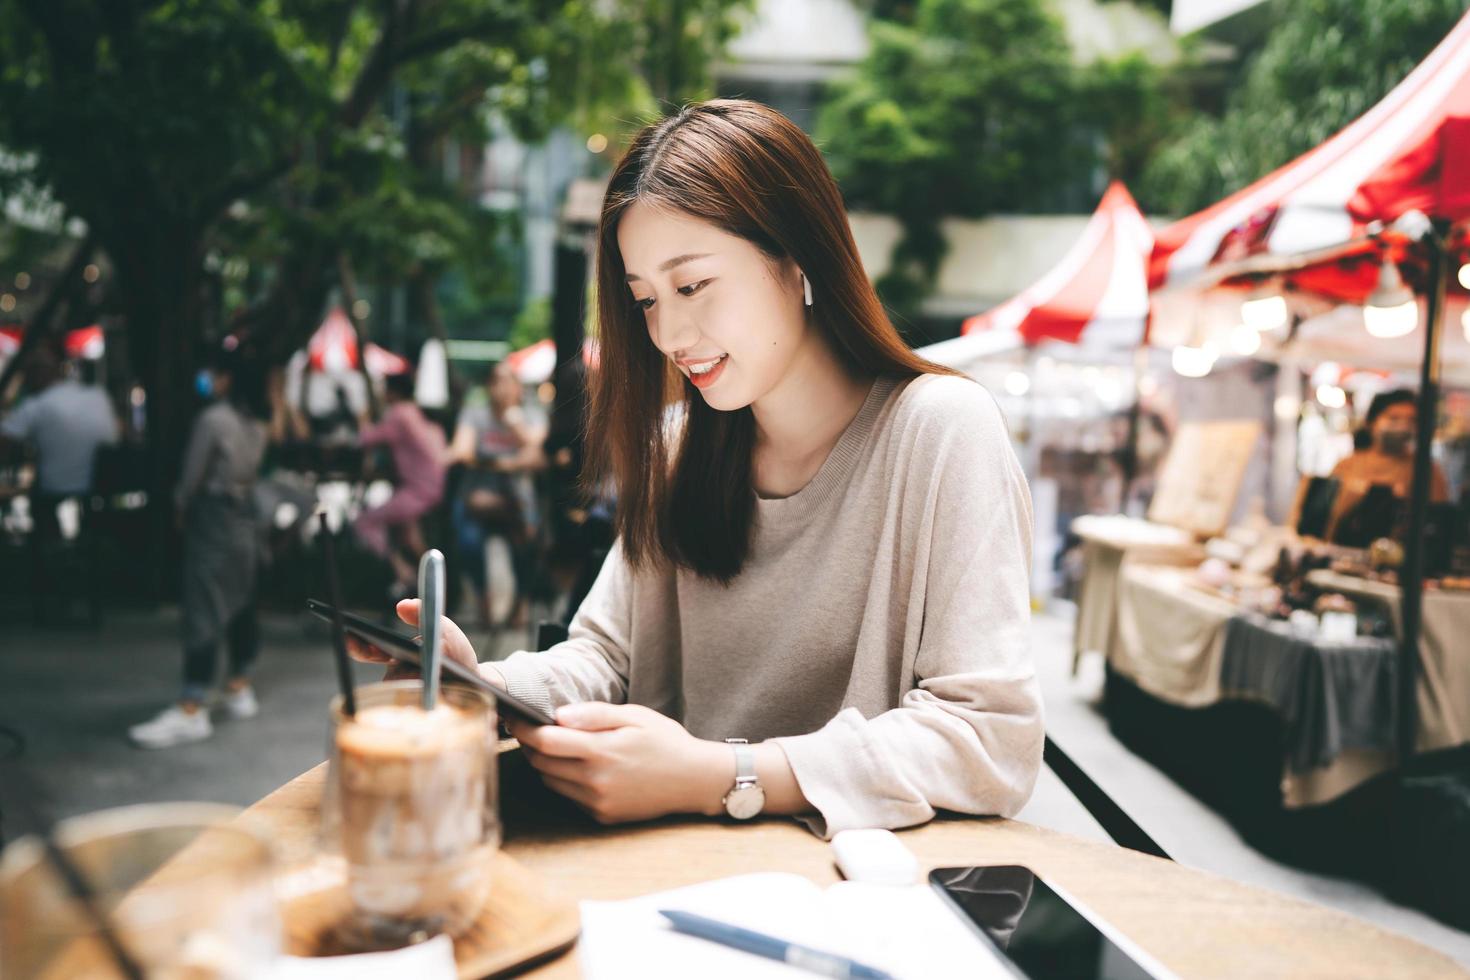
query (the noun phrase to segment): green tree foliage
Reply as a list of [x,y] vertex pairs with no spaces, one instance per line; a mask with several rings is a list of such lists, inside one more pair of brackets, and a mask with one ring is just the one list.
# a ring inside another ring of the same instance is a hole
[[527,303],[515,321],[510,334],[510,346],[516,350],[523,349],[551,336],[551,306],[549,298],[541,297]]
[[1103,171],[1126,179],[1138,170],[1167,123],[1159,70],[1139,56],[1077,67],[1062,28],[1044,0],[916,0],[906,3],[874,2],[870,54],[853,77],[837,84],[818,119],[818,138],[851,206],[893,214],[903,227],[890,272],[877,283],[887,306],[901,315],[911,315],[929,289],[946,252],[939,221],[946,216],[980,217],[991,213],[1083,209],[1092,206],[1091,191]]
[[1144,175],[1143,197],[1161,210],[1182,215],[1206,207],[1315,147],[1371,108],[1427,55],[1470,6],[1465,0],[1296,0],[1273,6],[1274,20],[1261,50],[1245,68],[1242,85],[1230,96],[1224,116],[1196,118],[1154,156]]
[[[728,33],[727,14],[749,3],[737,0],[383,0],[0,0],[0,195],[43,194],[56,203],[61,222],[80,219],[114,272],[105,303],[126,317],[132,358],[148,389],[153,493],[162,506],[182,442],[186,389],[199,341],[221,315],[223,295],[250,304],[231,325],[249,327],[278,358],[299,345],[316,322],[328,290],[354,266],[377,281],[407,281],[424,309],[431,307],[434,279],[450,269],[469,278],[499,275],[491,245],[503,228],[443,177],[444,138],[481,139],[493,117],[533,140],[562,122],[635,121],[656,109],[658,99],[699,95],[706,64]],[[651,5],[681,28],[676,47],[644,16]]]

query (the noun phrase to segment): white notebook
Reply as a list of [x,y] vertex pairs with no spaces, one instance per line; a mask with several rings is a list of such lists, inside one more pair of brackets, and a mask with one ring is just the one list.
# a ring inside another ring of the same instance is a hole
[[813,974],[761,957],[673,931],[657,910],[665,908],[688,911],[849,958],[885,970],[901,980],[953,977],[1012,977],[989,944],[973,934],[927,885],[899,887],[840,882],[824,889],[798,874],[762,873],[725,878],[619,902],[581,902],[582,932],[578,947],[583,973],[590,980],[654,980],[691,977],[706,980],[737,976],[743,980],[811,978]]

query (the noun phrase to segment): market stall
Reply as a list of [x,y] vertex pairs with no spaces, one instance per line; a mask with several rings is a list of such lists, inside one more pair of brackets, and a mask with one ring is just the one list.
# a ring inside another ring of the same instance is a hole
[[1206,557],[1202,541],[1224,533],[1234,510],[1250,455],[1260,434],[1259,424],[1249,421],[1190,422],[1179,427],[1160,472],[1158,486],[1145,520],[1121,515],[1085,516],[1074,521],[1071,529],[1084,543],[1084,570],[1077,601],[1078,612],[1074,643],[1074,673],[1084,653],[1099,651],[1111,657],[1117,646],[1115,631],[1119,575],[1127,562],[1194,566]]
[[[1447,290],[1466,287],[1452,271],[1470,263],[1465,228],[1470,215],[1470,19],[1468,15],[1418,68],[1368,113],[1318,148],[1200,214],[1185,219],[1160,234],[1150,266],[1152,284],[1177,295],[1233,283],[1253,289],[1252,302],[1272,301],[1289,322],[1290,302],[1298,296],[1357,305],[1364,332],[1380,340],[1405,339],[1404,348],[1421,350],[1417,448],[1402,569],[1403,601],[1400,725],[1405,751],[1413,751],[1414,677],[1417,671],[1430,458],[1439,405]],[[1420,344],[1411,339],[1423,322]],[[1288,325],[1283,347],[1294,340]]]
[[[1269,548],[1229,547],[1234,531],[1204,545],[1210,558],[1196,569],[1124,565],[1118,573],[1116,622],[1108,645],[1110,718],[1129,744],[1201,790],[1249,753],[1217,751],[1223,741],[1249,742],[1263,717],[1276,733],[1257,747],[1276,777],[1255,782],[1272,790],[1257,814],[1344,801],[1331,837],[1344,853],[1370,836],[1404,833],[1417,807],[1413,781],[1444,758],[1452,781],[1470,736],[1463,716],[1470,702],[1470,661],[1449,651],[1465,634],[1459,616],[1470,596],[1470,507],[1429,506],[1429,479],[1443,378],[1470,378],[1465,344],[1446,338],[1451,327],[1466,330],[1464,292],[1470,285],[1470,23],[1468,15],[1430,56],[1375,108],[1320,147],[1219,203],[1160,232],[1149,267],[1155,299],[1151,341],[1171,348],[1178,373],[1200,377],[1225,355],[1267,358],[1315,374],[1326,352],[1355,367],[1418,370],[1417,433],[1404,520],[1364,550],[1299,540],[1293,528],[1268,528]],[[1446,833],[1470,819],[1464,799],[1445,789],[1431,813]],[[1249,705],[1253,716],[1231,715],[1234,727],[1203,729],[1195,720],[1230,704]],[[1432,906],[1434,876],[1452,873],[1453,862],[1424,870],[1409,901]],[[1344,393],[1335,383],[1318,386],[1317,399],[1342,406]],[[1278,399],[1276,418],[1291,420],[1297,403]],[[1358,804],[1370,797],[1394,802],[1370,812]],[[1231,808],[1231,793],[1212,793],[1212,801]],[[1463,923],[1466,911],[1434,910]]]

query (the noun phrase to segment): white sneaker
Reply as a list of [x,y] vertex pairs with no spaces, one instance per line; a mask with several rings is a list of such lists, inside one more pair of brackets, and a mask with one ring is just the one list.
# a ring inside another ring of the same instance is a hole
[[129,735],[136,744],[144,748],[157,749],[207,739],[212,735],[212,728],[207,711],[201,708],[192,713],[185,712],[180,706],[174,705],[166,709],[153,719],[130,728]]
[[243,720],[255,717],[259,712],[259,705],[252,686],[232,691],[225,691],[221,700],[221,705],[230,718],[236,720]]

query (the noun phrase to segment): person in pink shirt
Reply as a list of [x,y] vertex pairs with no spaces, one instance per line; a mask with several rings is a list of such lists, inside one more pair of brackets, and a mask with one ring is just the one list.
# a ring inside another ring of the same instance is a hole
[[413,399],[413,377],[407,374],[388,377],[386,388],[387,407],[380,421],[361,430],[358,441],[364,449],[385,445],[390,451],[398,479],[393,495],[383,505],[361,512],[353,526],[363,546],[391,562],[395,577],[394,594],[400,596],[415,594],[416,562],[426,548],[419,525],[419,518],[441,502],[445,480],[446,437],[441,427],[425,416]]

